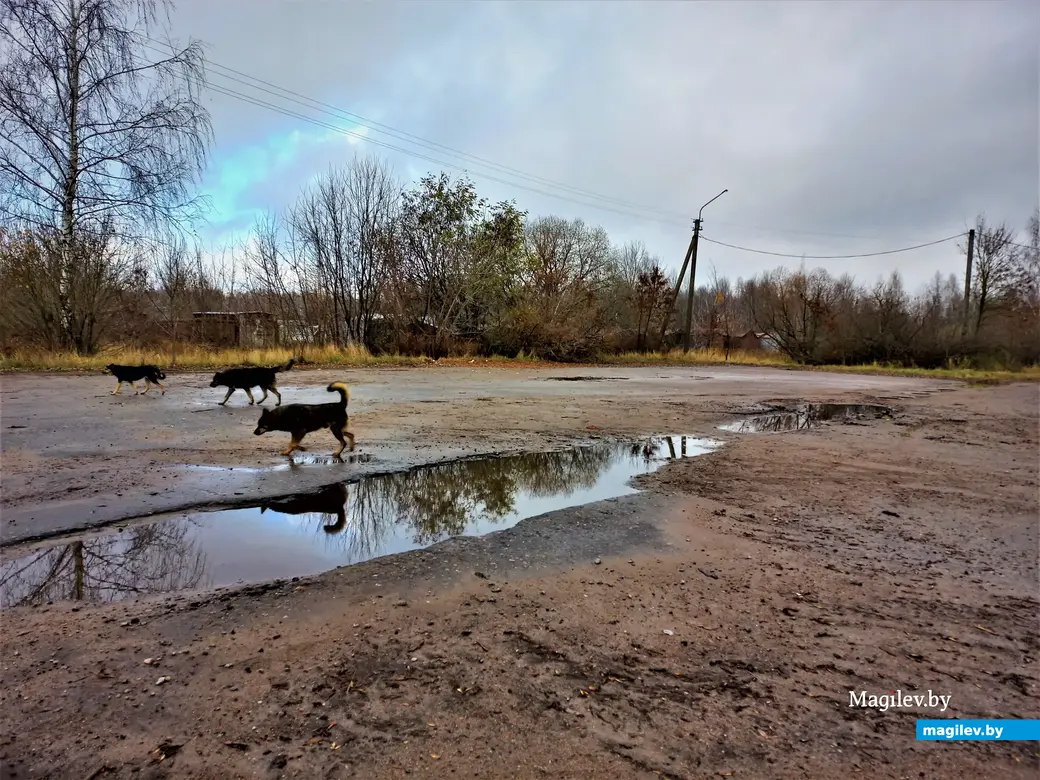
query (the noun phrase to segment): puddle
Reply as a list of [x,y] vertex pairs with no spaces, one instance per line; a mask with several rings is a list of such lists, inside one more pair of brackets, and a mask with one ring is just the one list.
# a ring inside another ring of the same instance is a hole
[[627,377],[592,376],[560,376],[558,377],[551,377],[547,378],[547,381],[565,381],[572,382],[585,381],[624,381],[628,379]]
[[720,430],[739,433],[751,433],[774,432],[811,429],[823,422],[838,421],[849,423],[864,419],[877,419],[891,416],[891,410],[885,406],[862,404],[804,404],[792,410],[780,410],[765,414],[750,416],[731,423],[719,426]]
[[374,457],[369,453],[345,453],[338,459],[328,455],[305,455],[295,451],[291,459],[285,457],[285,462],[274,465],[256,467],[246,466],[232,466],[191,465],[180,467],[188,471],[211,472],[233,472],[257,474],[294,470],[302,466],[313,465],[329,466],[349,464],[367,463],[373,461]]
[[563,451],[459,461],[329,486],[318,491],[265,502],[252,507],[186,514],[105,532],[70,542],[66,540],[0,556],[0,603],[2,607],[62,600],[113,601],[140,595],[259,582],[312,574],[390,554],[422,548],[454,536],[477,536],[510,527],[528,517],[638,492],[628,483],[633,476],[653,472],[669,460],[706,454],[720,445],[717,441],[673,435],[634,442],[599,443]]

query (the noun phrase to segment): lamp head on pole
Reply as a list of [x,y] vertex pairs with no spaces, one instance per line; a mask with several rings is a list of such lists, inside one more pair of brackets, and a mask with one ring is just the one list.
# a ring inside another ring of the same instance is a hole
[[722,196],[724,194],[728,192],[728,188],[725,189],[706,203],[701,207],[698,213],[698,221],[702,220],[701,219],[701,215],[705,207],[715,200]]

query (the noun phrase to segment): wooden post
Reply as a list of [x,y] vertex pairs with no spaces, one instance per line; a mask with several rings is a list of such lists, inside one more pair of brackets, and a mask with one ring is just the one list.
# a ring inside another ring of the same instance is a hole
[[691,238],[678,278],[665,315],[662,323],[659,340],[663,352],[664,339],[667,327],[671,321],[684,276],[694,250],[694,239]]
[[683,349],[684,353],[689,352],[691,341],[692,319],[695,288],[695,276],[697,256],[698,241],[701,224],[701,219],[697,218],[694,222],[694,231],[691,243],[690,281],[688,287],[688,296],[684,334]]
[[964,300],[963,315],[961,335],[962,340],[966,339],[968,328],[970,305],[973,257],[975,234],[975,229],[970,229],[968,235],[965,284],[964,289]]

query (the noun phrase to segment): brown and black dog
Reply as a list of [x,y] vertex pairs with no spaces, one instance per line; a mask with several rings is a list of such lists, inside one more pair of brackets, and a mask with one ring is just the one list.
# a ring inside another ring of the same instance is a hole
[[322,528],[328,534],[339,534],[346,526],[346,505],[348,498],[347,485],[336,483],[314,492],[282,499],[277,499],[261,505],[260,510],[262,514],[269,509],[273,511],[289,515],[320,514],[335,518],[335,522],[323,524]]
[[340,447],[332,455],[338,459],[346,447],[348,438],[351,452],[355,446],[355,437],[347,428],[349,417],[347,409],[350,393],[348,386],[342,382],[333,382],[326,388],[330,392],[339,392],[340,401],[323,404],[290,404],[284,407],[263,410],[254,434],[258,436],[270,431],[282,431],[291,433],[290,445],[280,454],[289,455],[296,449],[307,451],[301,444],[304,437],[309,433],[326,428],[330,430],[340,443]]
[[252,387],[260,387],[263,391],[263,396],[258,403],[262,404],[266,399],[269,391],[275,394],[277,399],[276,407],[281,405],[281,396],[276,387],[277,376],[279,372],[291,370],[296,361],[290,359],[285,366],[265,367],[243,367],[227,369],[223,371],[216,372],[209,387],[225,386],[229,389],[223,401],[218,405],[225,405],[235,390],[240,389],[244,390],[249,398],[249,405],[255,404],[252,392]]
[[157,385],[164,396],[165,390],[160,380],[166,378],[165,373],[155,365],[143,365],[131,366],[115,364],[108,364],[105,369],[117,378],[117,387],[110,394],[121,394],[122,383],[129,383],[137,395],[138,391],[135,382],[144,379],[146,387],[143,394],[148,393],[152,384]]

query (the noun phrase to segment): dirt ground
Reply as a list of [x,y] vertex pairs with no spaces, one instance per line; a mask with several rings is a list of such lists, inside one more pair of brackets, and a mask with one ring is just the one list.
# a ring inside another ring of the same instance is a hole
[[[285,400],[319,400],[325,382],[344,376],[355,389],[355,433],[370,462],[277,471],[279,438],[251,436],[258,412],[237,395],[234,408],[209,411],[220,395],[202,375],[173,376],[164,399],[110,397],[108,379],[19,375],[0,377],[4,543],[176,507],[220,502],[234,493],[269,493],[465,455],[559,447],[579,436],[681,433],[719,437],[726,445],[709,455],[671,463],[639,481],[642,493],[531,519],[488,537],[458,540],[296,581],[103,605],[63,603],[0,612],[0,778],[73,778],[822,778],[854,773],[873,778],[1035,778],[1040,765],[1037,742],[916,742],[916,718],[1038,718],[1038,607],[1040,388],[1034,384],[972,389],[945,382],[753,369],[433,369],[295,373]],[[776,434],[728,434],[715,428],[759,401],[876,401],[896,408],[892,419]],[[881,711],[850,706],[850,692],[950,695],[948,710],[911,706]],[[237,466],[214,479],[185,466]],[[554,381],[578,373],[601,381]]]

